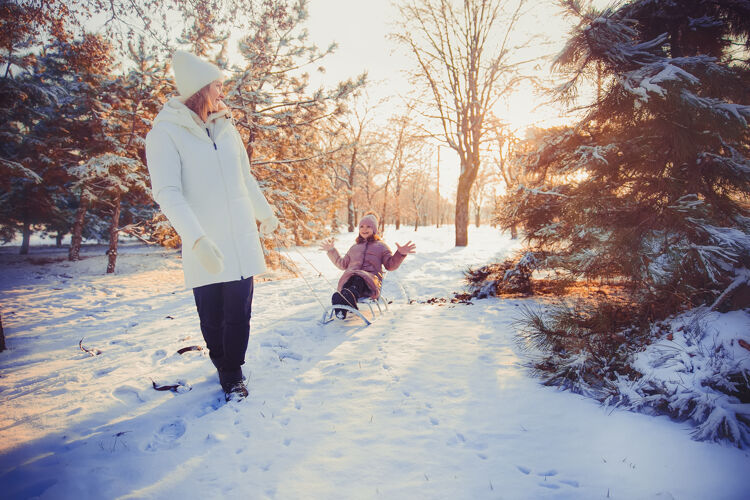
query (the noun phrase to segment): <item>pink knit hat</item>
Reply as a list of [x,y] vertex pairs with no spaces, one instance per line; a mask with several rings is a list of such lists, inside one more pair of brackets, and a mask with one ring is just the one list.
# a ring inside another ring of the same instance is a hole
[[365,223],[371,227],[373,231],[373,235],[377,233],[378,225],[378,220],[376,214],[372,212],[368,212],[367,214],[363,216],[360,220],[360,225]]

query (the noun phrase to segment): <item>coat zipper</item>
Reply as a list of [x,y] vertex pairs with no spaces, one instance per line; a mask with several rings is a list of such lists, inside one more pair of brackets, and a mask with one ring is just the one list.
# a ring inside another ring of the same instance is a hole
[[217,146],[210,134],[209,130],[206,126],[206,131],[208,136],[212,143],[215,151],[216,149],[217,151]]
[[220,157],[217,146],[213,138],[210,134],[208,127],[205,128],[208,136],[211,141],[216,152],[217,163],[219,167],[220,174],[222,178],[222,182],[225,189],[225,200],[227,200],[227,211],[230,228],[230,236],[232,240],[239,267],[240,274],[240,278],[244,280],[244,274],[242,270],[242,266],[240,257],[240,253],[238,248],[236,238],[234,238],[234,230],[231,211],[228,204],[229,195]]
[[364,265],[366,260],[366,256],[367,248],[369,244],[369,239],[365,241],[365,246],[363,255],[363,259],[360,269],[365,270],[364,267]]

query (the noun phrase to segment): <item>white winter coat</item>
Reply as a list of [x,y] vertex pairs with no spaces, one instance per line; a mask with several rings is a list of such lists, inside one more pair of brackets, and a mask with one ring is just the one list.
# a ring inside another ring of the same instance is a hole
[[[182,239],[182,253],[185,284],[187,288],[242,279],[262,273],[266,270],[262,248],[255,220],[261,221],[274,215],[251,172],[247,154],[240,135],[226,112],[212,114],[203,128],[196,120],[197,116],[183,104],[184,98],[176,97],[167,102],[155,119],[153,127],[146,137],[146,155],[154,199]],[[200,263],[192,249],[196,241],[204,235],[211,238],[224,255],[224,270],[218,274],[210,274]]]

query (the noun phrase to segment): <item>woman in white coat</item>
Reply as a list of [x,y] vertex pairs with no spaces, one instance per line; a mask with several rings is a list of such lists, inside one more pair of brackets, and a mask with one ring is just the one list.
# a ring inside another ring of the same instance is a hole
[[146,137],[146,154],[154,199],[182,239],[183,268],[186,287],[193,289],[202,333],[227,399],[242,399],[248,395],[241,369],[248,343],[253,289],[253,275],[265,272],[265,262],[256,221],[260,222],[260,230],[265,234],[275,230],[279,223],[251,173],[246,149],[223,100],[222,82],[224,76],[218,67],[184,51],[177,51],[173,58],[175,82],[180,95],[169,100],[154,120],[153,127]]

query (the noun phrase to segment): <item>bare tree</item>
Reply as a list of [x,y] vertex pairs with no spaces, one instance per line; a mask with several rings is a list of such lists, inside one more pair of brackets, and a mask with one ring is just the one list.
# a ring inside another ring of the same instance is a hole
[[421,220],[423,219],[425,211],[424,205],[426,196],[428,192],[427,186],[429,181],[427,173],[424,169],[413,170],[409,179],[408,179],[411,185],[410,191],[414,214],[414,230],[417,231]]
[[[511,33],[520,16],[525,0],[465,0],[461,2],[450,0],[412,0],[400,7],[401,20],[398,33],[391,36],[407,47],[415,58],[418,66],[415,76],[428,88],[432,98],[429,106],[432,111],[431,116],[439,121],[442,129],[440,134],[446,143],[460,156],[460,171],[456,196],[455,219],[456,246],[466,246],[468,241],[469,203],[471,190],[477,175],[480,163],[480,152],[486,127],[485,118],[501,96],[511,91],[519,80],[518,74],[519,63],[510,60],[514,54],[509,42]],[[505,8],[514,3],[513,11],[507,16]]]
[[384,189],[384,197],[382,203],[381,226],[385,226],[386,210],[389,205],[388,193],[392,181],[394,192],[392,198],[392,211],[397,231],[400,227],[401,221],[401,209],[400,200],[403,187],[404,178],[413,165],[421,161],[419,157],[424,145],[423,137],[413,119],[414,103],[409,101],[404,112],[391,117],[386,129],[386,138],[391,137],[384,142],[389,146],[390,159]]
[[[514,133],[498,122],[490,135],[493,143],[492,152],[492,161],[496,168],[495,174],[499,175],[505,185],[505,197],[523,186],[530,187],[537,186],[542,180],[544,173],[532,172],[525,168],[529,155],[533,155],[536,142],[532,137],[522,140]],[[503,209],[500,197],[495,194],[494,221],[496,222],[497,215]],[[511,239],[517,239],[517,223],[510,223]],[[526,134],[535,135],[535,131],[531,130]]]
[[[493,162],[497,169],[505,184],[505,191],[509,192],[517,187],[520,173],[511,166],[513,163],[510,158],[513,154],[515,147],[518,143],[517,139],[510,134],[499,125],[493,132],[493,136],[495,149],[493,157]],[[511,239],[517,239],[517,227],[515,223],[511,227]],[[497,197],[495,196],[496,203],[494,212],[498,212]]]
[[481,214],[482,208],[485,202],[490,195],[489,189],[494,182],[494,176],[492,171],[486,167],[481,167],[477,176],[475,185],[472,190],[470,197],[472,206],[474,210],[475,224],[476,227],[480,227],[481,219]]
[[343,139],[350,146],[341,153],[341,161],[336,162],[333,166],[334,175],[338,185],[343,185],[345,190],[348,232],[354,232],[357,224],[355,202],[355,179],[359,170],[361,156],[370,148],[368,129],[371,125],[372,113],[376,106],[369,104],[364,97],[357,96],[354,100],[352,108],[348,114],[348,120],[345,124],[339,139]]

